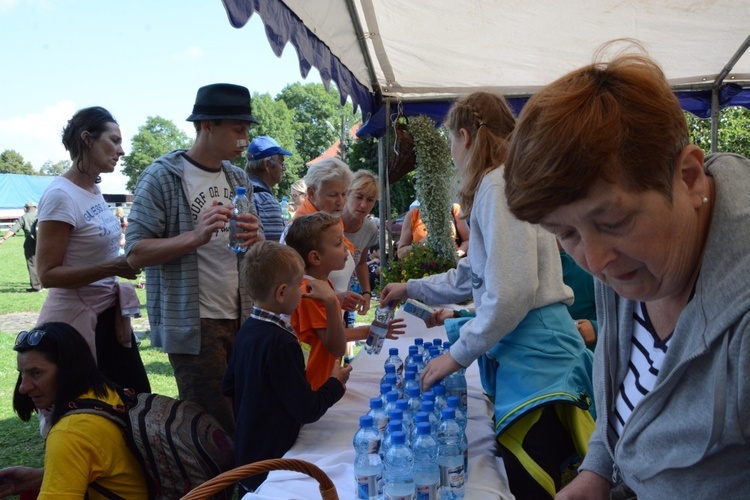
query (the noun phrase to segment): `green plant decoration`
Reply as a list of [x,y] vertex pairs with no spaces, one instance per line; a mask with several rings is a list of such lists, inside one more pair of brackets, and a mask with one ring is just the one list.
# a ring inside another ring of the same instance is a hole
[[439,258],[453,260],[454,266],[457,258],[454,236],[452,232],[451,191],[451,182],[453,178],[453,164],[448,140],[443,131],[436,128],[434,121],[425,116],[418,116],[409,120],[409,131],[413,137],[416,155],[416,168],[415,185],[417,198],[420,202],[420,214],[427,229],[427,246]]
[[449,142],[443,131],[435,127],[435,122],[426,116],[409,118],[408,129],[413,138],[416,155],[415,187],[417,199],[420,200],[420,214],[427,229],[426,243],[413,245],[413,249],[403,260],[390,260],[381,273],[385,283],[402,282],[444,272],[455,267],[457,260],[456,248],[452,228],[451,183],[454,175]]

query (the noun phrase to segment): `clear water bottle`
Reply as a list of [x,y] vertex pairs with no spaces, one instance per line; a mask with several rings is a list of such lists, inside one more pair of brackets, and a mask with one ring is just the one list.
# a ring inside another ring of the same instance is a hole
[[407,444],[411,443],[410,439],[411,431],[414,426],[414,416],[409,410],[408,401],[404,399],[400,399],[396,401],[396,408],[402,412],[402,419],[403,430],[406,435],[407,439]]
[[429,363],[429,361],[431,358],[431,353],[430,349],[432,348],[432,343],[430,342],[424,342],[423,344],[423,348],[421,353],[423,358],[423,362],[425,366]]
[[245,231],[237,226],[238,215],[243,214],[250,213],[251,204],[246,194],[246,188],[242,186],[238,186],[236,190],[236,195],[232,202],[234,206],[229,222],[229,226],[230,230],[228,247],[236,253],[246,253],[247,247],[240,246],[246,241],[236,235]]
[[448,406],[447,401],[446,395],[446,391],[445,387],[441,384],[437,384],[432,387],[432,391],[435,395],[435,404],[436,410],[439,414],[442,410],[442,409]]
[[399,356],[399,350],[395,347],[391,347],[389,350],[389,356],[386,360],[384,364],[385,366],[392,365],[395,367],[396,374],[401,380],[403,377],[403,372],[404,364],[402,360]]
[[467,383],[465,375],[465,368],[460,368],[460,369],[444,378],[443,383],[446,389],[446,394],[448,397],[455,396],[459,398],[461,410],[466,411],[467,405]]
[[373,426],[373,418],[369,415],[360,416],[360,429],[354,434],[353,443],[355,452],[354,469],[357,500],[382,500],[384,487],[383,476],[383,466],[382,459],[378,452],[381,442],[379,433]]
[[414,339],[414,343],[418,348],[418,353],[420,354],[423,352],[424,348],[424,342],[423,338],[419,337],[418,337]]
[[418,379],[425,367],[425,365],[423,361],[423,355],[421,354],[417,354],[413,356],[414,365],[416,369]]
[[436,338],[432,340],[433,346],[434,346],[438,348],[440,354],[442,354],[444,352],[443,343],[442,339],[438,338]]
[[384,408],[386,414],[390,415],[391,410],[396,410],[396,401],[401,398],[399,394],[396,390],[391,390],[386,393],[386,398],[387,402]]
[[437,500],[440,481],[440,472],[438,464],[438,445],[436,439],[431,435],[429,423],[420,423],[417,427],[417,435],[412,444],[412,448],[414,456],[414,475],[416,490],[416,500]]
[[465,411],[460,408],[460,401],[459,397],[455,396],[448,396],[447,401],[447,406],[455,409],[455,417],[457,422],[464,432],[466,431],[467,419],[467,415]]
[[382,406],[384,409],[387,403],[387,398],[386,396],[389,391],[393,390],[393,389],[392,385],[386,382],[382,382],[380,386],[380,398],[382,402]]
[[396,417],[398,416],[393,414],[392,415],[385,432],[384,438],[381,444],[380,452],[381,458],[385,459],[384,458],[388,450],[392,444],[392,436],[394,432],[398,431],[403,432],[403,428],[402,421]]
[[418,386],[413,386],[408,389],[407,409],[406,411],[413,424],[415,421],[416,415],[421,409],[421,402],[422,404],[421,392]]
[[411,367],[415,367],[414,361],[413,357],[418,354],[419,348],[415,345],[411,345],[408,349],[408,354],[404,361],[404,366],[405,372]]
[[438,428],[440,421],[434,410],[434,402],[429,400],[422,400],[422,412],[427,412],[429,415],[429,422],[431,426],[431,432],[436,435],[437,435]]
[[389,303],[385,305],[378,307],[375,312],[375,317],[372,323],[367,337],[365,343],[365,349],[368,354],[379,354],[382,349],[388,329],[389,324],[393,317],[394,312],[391,306],[393,304]]
[[430,432],[433,436],[433,438],[436,438],[437,434],[432,432],[432,428],[430,425],[430,415],[428,412],[420,411],[416,414],[415,421],[415,426],[412,430],[410,435],[411,443],[414,443],[417,437],[418,428],[421,423],[426,423],[430,429]]
[[281,203],[280,201],[281,216],[284,224],[286,225],[291,219],[291,214],[289,210],[289,204],[286,196],[282,196]]
[[385,368],[385,373],[381,379],[380,383],[381,385],[387,382],[386,377],[387,379],[388,375],[392,375],[395,377],[397,377],[396,373],[396,369],[395,365],[385,365],[384,370]]
[[411,387],[415,387],[419,390],[420,388],[418,380],[417,382],[416,370],[416,366],[412,365],[411,369],[406,369],[404,376],[403,388],[405,395],[408,395]]
[[413,471],[414,459],[412,451],[406,446],[404,433],[396,431],[391,435],[392,444],[385,456],[384,481],[385,482],[384,491],[386,499],[413,500],[415,497],[415,487]]
[[455,419],[455,411],[451,408],[444,408],[443,417],[438,429],[438,461],[440,472],[440,500],[455,500],[464,498],[466,477],[465,453],[466,449],[466,438]]
[[368,413],[373,419],[373,424],[382,439],[384,435],[388,421],[388,415],[383,408],[383,401],[378,397],[370,399],[370,409]]
[[385,383],[390,384],[393,390],[395,390],[399,395],[400,399],[403,395],[402,387],[400,386],[399,381],[397,376],[394,372],[393,374],[389,374],[385,375]]

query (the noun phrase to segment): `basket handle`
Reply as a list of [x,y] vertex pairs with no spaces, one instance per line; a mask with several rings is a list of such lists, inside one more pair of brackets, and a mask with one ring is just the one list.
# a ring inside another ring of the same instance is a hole
[[312,463],[303,460],[282,458],[265,460],[240,466],[221,474],[198,486],[185,495],[181,500],[204,500],[245,478],[274,470],[286,470],[300,472],[308,475],[317,480],[319,484],[319,489],[323,500],[338,500],[339,498],[334,484],[324,471]]

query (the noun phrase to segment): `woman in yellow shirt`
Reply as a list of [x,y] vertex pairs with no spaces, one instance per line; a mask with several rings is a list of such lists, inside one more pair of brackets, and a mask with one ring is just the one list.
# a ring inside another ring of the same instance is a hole
[[77,330],[65,323],[46,323],[30,331],[20,332],[15,343],[19,375],[13,398],[14,409],[22,420],[28,421],[35,411],[40,415],[42,436],[46,438],[44,468],[11,467],[0,470],[0,498],[39,489],[39,499],[64,497],[71,498],[105,498],[96,488],[101,487],[122,498],[143,499],[149,497],[143,470],[127,446],[122,429],[115,423],[102,416],[87,414],[65,414],[69,402],[79,398],[99,399],[113,405],[123,405],[122,401],[97,368],[89,347]]

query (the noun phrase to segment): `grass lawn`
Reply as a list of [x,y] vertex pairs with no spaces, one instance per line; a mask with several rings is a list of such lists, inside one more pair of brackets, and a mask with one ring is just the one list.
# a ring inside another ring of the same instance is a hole
[[[25,292],[29,287],[28,276],[23,251],[23,235],[9,239],[0,248],[0,312],[0,467],[15,465],[24,465],[38,467],[43,464],[43,441],[38,432],[38,422],[35,416],[28,422],[22,422],[12,410],[12,397],[17,379],[16,356],[12,348],[19,328],[7,320],[7,314],[29,312],[38,313],[46,297],[47,292],[35,293]],[[146,335],[140,346],[140,352],[149,377],[153,392],[173,397],[178,396],[171,366],[166,355],[159,349],[150,346],[150,340]],[[145,290],[137,289],[141,303],[145,305]]]

